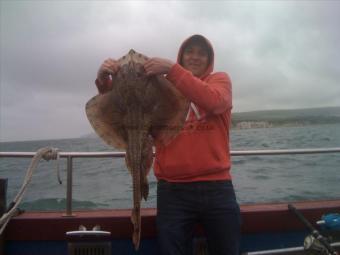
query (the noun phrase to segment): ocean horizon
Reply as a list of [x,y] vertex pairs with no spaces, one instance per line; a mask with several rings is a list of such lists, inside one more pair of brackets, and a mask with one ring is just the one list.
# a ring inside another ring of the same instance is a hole
[[[339,153],[331,153],[329,154],[294,155],[260,156],[233,156],[231,171],[238,201],[242,204],[277,202],[288,202],[305,200],[334,199],[340,198],[340,176],[338,172],[340,168],[340,160]],[[123,158],[110,158],[80,159],[73,159],[73,209],[124,208],[132,208],[132,183]],[[303,149],[340,147],[340,124],[325,124],[297,127],[285,127],[250,129],[231,129],[231,150]],[[20,208],[27,210],[64,210],[66,203],[66,159],[60,159],[61,176],[63,181],[61,185],[57,182],[56,161],[42,161],[34,174]],[[50,146],[65,152],[117,151],[115,149],[106,145],[98,137],[82,137],[80,138],[9,142],[0,142],[0,150],[8,152],[34,152],[40,148]],[[22,158],[0,158],[0,178],[8,178],[8,203],[13,199],[22,184],[30,159]],[[142,207],[156,207],[156,187],[157,181],[152,170],[148,176],[150,187],[150,195],[148,201],[142,203]]]

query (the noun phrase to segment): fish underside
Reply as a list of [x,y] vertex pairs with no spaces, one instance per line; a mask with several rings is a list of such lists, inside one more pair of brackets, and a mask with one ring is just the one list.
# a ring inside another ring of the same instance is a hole
[[129,53],[118,60],[120,67],[119,71],[112,77],[113,89],[108,92],[94,97],[86,104],[86,114],[92,126],[98,135],[108,144],[118,148],[126,150],[125,162],[132,177],[133,191],[133,206],[131,218],[133,226],[133,232],[132,239],[135,249],[139,249],[141,233],[141,218],[140,211],[142,198],[147,199],[149,192],[149,188],[147,177],[153,162],[153,152],[152,147],[156,143],[165,145],[171,141],[183,126],[188,109],[189,103],[175,88],[171,83],[162,76],[147,76],[144,69],[143,64],[149,58],[131,49]]

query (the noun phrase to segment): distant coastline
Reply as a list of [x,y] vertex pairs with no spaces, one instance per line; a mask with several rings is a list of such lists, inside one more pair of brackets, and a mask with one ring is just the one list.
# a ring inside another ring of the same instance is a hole
[[284,127],[296,127],[310,125],[333,124],[340,123],[340,107],[328,107],[324,108],[312,108],[304,109],[282,110],[256,111],[248,112],[232,113],[232,128],[237,129],[263,128]]
[[[232,112],[231,128],[235,130],[247,129],[251,129],[285,127],[300,127],[313,125],[332,124],[340,124],[340,107],[327,107],[323,108],[310,108],[304,109],[282,110],[265,110],[261,111],[239,112]],[[0,144],[17,142],[36,141],[66,140],[82,138],[98,138],[97,134],[93,132],[89,133],[86,133],[77,137],[69,138],[34,139],[7,141],[0,141]]]
[[[313,125],[331,124],[335,124],[340,123],[340,107],[327,107],[323,108],[311,108],[303,109],[281,110],[265,110],[261,111],[239,112],[232,113],[232,117],[231,126],[232,129],[244,129],[265,128],[288,127],[299,127]],[[94,133],[83,135],[82,138],[94,138],[99,137]]]

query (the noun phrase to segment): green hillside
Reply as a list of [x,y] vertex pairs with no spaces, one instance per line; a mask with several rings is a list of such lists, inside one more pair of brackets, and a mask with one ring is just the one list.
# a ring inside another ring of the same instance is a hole
[[304,125],[323,124],[340,123],[340,107],[328,107],[324,108],[312,108],[304,109],[282,110],[257,111],[247,112],[232,113],[232,127],[237,127],[239,123],[244,122],[265,122],[269,125],[274,127],[277,126],[287,126]]

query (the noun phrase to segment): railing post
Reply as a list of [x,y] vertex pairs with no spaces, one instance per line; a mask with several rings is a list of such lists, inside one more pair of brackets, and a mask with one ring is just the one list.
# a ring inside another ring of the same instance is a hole
[[[7,204],[7,187],[8,179],[2,179],[1,177],[0,182],[0,217],[6,212]],[[0,255],[4,254],[4,250],[5,242],[4,235],[0,235]]]
[[73,175],[73,157],[71,156],[67,156],[67,178],[66,197],[66,213],[62,216],[69,217],[75,216],[72,212],[72,197],[73,179],[72,181]]

